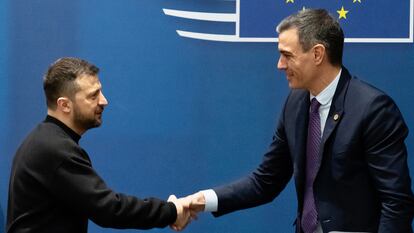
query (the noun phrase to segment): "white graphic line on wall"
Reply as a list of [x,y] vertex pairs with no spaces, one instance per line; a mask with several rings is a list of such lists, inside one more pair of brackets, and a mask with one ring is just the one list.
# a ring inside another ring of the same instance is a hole
[[163,9],[164,13],[165,14],[171,16],[182,18],[197,20],[211,21],[220,22],[236,22],[236,14],[232,13],[210,13],[204,12],[184,11],[168,9]]

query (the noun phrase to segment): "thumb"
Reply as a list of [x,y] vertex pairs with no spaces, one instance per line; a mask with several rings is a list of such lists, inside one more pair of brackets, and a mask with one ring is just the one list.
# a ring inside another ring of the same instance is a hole
[[177,200],[177,197],[174,195],[170,195],[167,201],[170,202]]

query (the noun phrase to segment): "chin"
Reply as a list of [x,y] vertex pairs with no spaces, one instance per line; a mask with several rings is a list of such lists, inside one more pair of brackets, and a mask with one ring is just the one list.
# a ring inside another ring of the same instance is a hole
[[293,84],[294,83],[289,82],[288,86],[289,84],[289,88],[294,89],[298,89],[297,85]]
[[100,120],[95,121],[95,127],[97,127],[101,126],[102,122],[101,118]]
[[305,89],[305,87],[304,86],[297,83],[295,83],[289,82],[289,87],[292,89]]

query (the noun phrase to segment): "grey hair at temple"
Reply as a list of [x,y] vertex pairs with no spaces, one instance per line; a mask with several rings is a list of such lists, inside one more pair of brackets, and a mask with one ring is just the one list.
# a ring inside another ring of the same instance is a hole
[[342,65],[342,61],[344,42],[344,33],[337,20],[333,17],[324,9],[304,9],[283,19],[277,27],[276,30],[279,34],[289,29],[296,28],[298,33],[299,41],[302,47],[303,51],[308,52],[315,44],[322,44],[326,49],[329,60],[331,64],[340,66]]

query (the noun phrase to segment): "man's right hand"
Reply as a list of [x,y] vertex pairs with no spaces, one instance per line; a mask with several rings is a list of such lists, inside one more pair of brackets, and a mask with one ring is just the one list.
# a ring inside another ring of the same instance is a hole
[[170,195],[167,201],[175,204],[177,211],[177,218],[174,224],[170,225],[171,228],[176,231],[180,231],[184,229],[189,223],[191,220],[189,205],[189,202],[185,199],[181,198],[179,199],[174,195]]
[[203,212],[205,208],[205,205],[206,203],[204,194],[202,192],[198,192],[183,198],[186,199],[189,204],[189,208],[192,220],[193,219],[197,219],[197,216],[199,212]]

